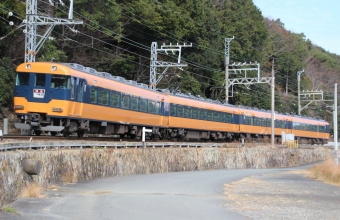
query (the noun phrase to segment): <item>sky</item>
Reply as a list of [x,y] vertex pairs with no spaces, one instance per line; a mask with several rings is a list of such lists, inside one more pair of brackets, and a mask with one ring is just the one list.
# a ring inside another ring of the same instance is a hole
[[275,20],[279,18],[284,25],[286,29],[295,33],[302,33],[315,44],[332,53],[340,55],[340,0],[253,0],[253,2],[261,11],[263,16]]

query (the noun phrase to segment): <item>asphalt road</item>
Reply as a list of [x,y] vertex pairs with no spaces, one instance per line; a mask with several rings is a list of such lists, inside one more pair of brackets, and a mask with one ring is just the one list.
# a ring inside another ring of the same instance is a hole
[[9,214],[0,212],[0,218],[9,219],[110,219],[114,220],[125,219],[151,220],[184,219],[250,219],[233,209],[230,203],[232,203],[224,193],[224,184],[229,184],[247,177],[255,175],[255,176],[290,170],[306,169],[306,166],[299,167],[282,169],[259,169],[237,170],[214,170],[141,175],[124,176],[100,179],[60,186],[57,190],[47,190],[45,193],[47,194],[46,198],[39,199],[23,198],[17,200],[9,205],[18,211],[20,215]]

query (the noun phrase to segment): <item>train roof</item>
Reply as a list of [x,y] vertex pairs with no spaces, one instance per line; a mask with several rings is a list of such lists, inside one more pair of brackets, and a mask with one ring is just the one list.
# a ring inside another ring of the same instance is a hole
[[[177,91],[173,92],[166,89],[162,89],[152,90],[148,85],[131,80],[127,80],[123,77],[119,76],[114,76],[109,73],[105,72],[100,72],[94,69],[95,68],[86,67],[80,64],[74,63],[58,63],[64,65],[72,69],[96,76],[111,80],[117,81],[121,83],[127,84],[154,92],[165,94],[170,94],[168,95],[184,98],[195,100],[212,104],[215,104],[223,106],[227,106],[247,110],[263,112],[269,113],[271,110],[260,109],[246,106],[238,105],[232,105],[227,103],[223,103],[218,100],[214,100],[201,97],[200,95],[195,96],[190,93],[186,94]],[[275,111],[276,114],[279,114],[304,119],[309,119],[314,120],[321,121],[325,122],[325,120],[321,119],[304,116],[295,115],[287,113],[279,113]]]

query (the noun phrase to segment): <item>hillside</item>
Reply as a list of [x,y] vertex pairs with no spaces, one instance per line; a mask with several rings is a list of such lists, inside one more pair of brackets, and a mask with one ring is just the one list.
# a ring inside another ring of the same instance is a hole
[[[144,83],[149,84],[151,42],[158,42],[159,46],[163,44],[192,43],[192,47],[182,48],[181,62],[189,65],[181,71],[177,68],[169,68],[167,75],[157,87],[170,89],[214,99],[225,100],[224,80],[225,38],[235,37],[230,43],[230,63],[260,62],[262,76],[270,76],[272,59],[275,59],[276,92],[275,109],[280,112],[297,113],[297,71],[306,70],[301,76],[301,90],[324,90],[324,99],[333,99],[334,83],[340,81],[340,56],[329,53],[317,45],[313,45],[308,37],[300,33],[294,33],[286,30],[282,21],[265,18],[251,0],[212,0],[208,1],[150,0],[100,0],[95,1],[83,0],[74,2],[74,19],[83,20],[83,25],[64,26],[56,25],[51,34],[54,40],[47,40],[36,55],[36,61],[49,61],[78,63],[106,72]],[[25,36],[20,25],[25,17],[25,2],[17,0],[10,1],[4,0],[0,4],[0,110],[12,105],[14,84],[15,66],[24,61]],[[270,87],[266,84],[255,84],[248,87],[241,85],[234,86],[229,100],[231,104],[270,109]],[[39,0],[38,5],[39,15],[68,18],[69,1],[65,1],[65,5],[60,5],[58,0],[51,6],[48,0]],[[333,117],[325,106],[333,103],[318,102],[301,111],[303,115],[318,117],[331,121]],[[177,55],[158,53],[158,60],[177,63]],[[39,25],[37,40],[41,39],[48,27]],[[255,77],[257,72],[248,72],[247,77]],[[230,77],[241,77],[231,73]],[[165,69],[159,68],[158,73]],[[15,25],[8,25],[11,21]],[[10,10],[14,15],[9,15]]]

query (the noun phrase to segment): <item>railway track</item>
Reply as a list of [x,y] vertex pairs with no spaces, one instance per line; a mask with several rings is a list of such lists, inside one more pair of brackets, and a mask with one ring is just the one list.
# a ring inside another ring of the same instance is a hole
[[[111,137],[85,137],[79,138],[75,136],[66,137],[58,136],[34,136],[12,135],[5,135],[3,141],[0,141],[0,151],[8,150],[29,149],[37,149],[60,148],[74,148],[78,147],[82,148],[93,147],[109,147],[114,148],[143,147],[143,142],[139,139],[122,139],[110,136]],[[236,143],[225,143],[203,142],[194,142],[172,141],[171,142],[162,140],[146,140],[145,147],[227,147],[236,147],[240,144]]]
[[[5,135],[3,140],[0,143],[0,151],[27,149],[49,149],[72,148],[89,148],[93,147],[116,148],[139,148],[143,147],[142,139],[120,139],[119,137],[111,136],[85,136],[81,138],[74,136],[65,137],[61,136],[54,136],[44,135],[40,136],[18,135]],[[146,140],[144,147],[197,147],[225,147],[230,148],[249,147],[270,146],[269,143],[247,143],[243,144],[239,143],[232,143],[202,142],[175,141],[159,140]],[[304,145],[300,144],[298,148],[315,148],[321,145]],[[284,145],[276,144],[275,146],[279,148],[288,148]]]

